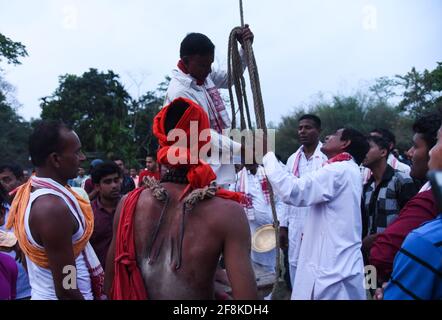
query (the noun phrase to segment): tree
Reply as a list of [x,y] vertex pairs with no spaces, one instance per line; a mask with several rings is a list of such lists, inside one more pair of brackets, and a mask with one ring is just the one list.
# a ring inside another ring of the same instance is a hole
[[[13,94],[14,90],[13,86],[3,79],[2,70],[0,67],[0,144],[2,148],[1,162],[6,163],[13,163],[18,164],[24,167],[29,167],[28,152],[28,137],[31,131],[30,124],[17,114],[16,109],[19,105]],[[15,42],[0,33],[0,62],[6,60],[7,63],[16,65],[20,64],[19,57],[26,57],[27,53],[24,45],[18,42]]]
[[442,108],[442,62],[438,62],[437,66],[434,70],[430,71],[426,69],[422,72],[417,71],[414,67],[405,76],[397,75],[395,84],[397,88],[403,90],[401,97],[402,99],[398,105],[398,109],[402,112],[408,113],[415,117],[423,113]]
[[311,113],[320,117],[322,124],[321,140],[323,141],[327,135],[343,127],[352,127],[366,134],[371,130],[378,127],[392,130],[397,137],[398,147],[403,150],[409,148],[411,141],[411,126],[409,117],[400,114],[398,110],[389,104],[385,99],[381,99],[377,96],[371,96],[359,94],[352,96],[334,96],[330,102],[321,100],[317,102],[309,107],[300,109],[290,115],[283,118],[276,131],[276,151],[284,162],[300,146],[297,137],[298,120],[304,113]]
[[149,154],[155,152],[158,148],[158,144],[156,139],[153,135],[152,129],[153,119],[160,110],[163,105],[167,88],[171,78],[166,76],[164,81],[160,83],[155,91],[148,91],[133,103],[130,110],[130,120],[134,144],[137,149],[135,153],[137,162],[144,162],[145,157]]
[[0,33],[0,61],[4,60],[5,58],[7,63],[16,65],[22,63],[18,60],[19,58],[20,57],[24,57],[28,55],[25,46],[19,42],[15,42]]
[[42,120],[51,119],[60,119],[73,128],[79,136],[86,152],[116,153],[127,159],[133,158],[135,151],[134,142],[131,138],[131,131],[129,127],[129,110],[132,100],[119,80],[119,76],[111,71],[104,73],[92,68],[80,76],[67,74],[60,77],[59,86],[52,96],[42,98],[41,108],[42,108],[41,116]]
[[0,91],[0,144],[2,147],[1,163],[13,163],[21,165],[23,167],[29,167],[30,164],[28,158],[28,138],[31,132],[30,124],[22,119],[16,112],[14,108],[10,106],[4,94]]

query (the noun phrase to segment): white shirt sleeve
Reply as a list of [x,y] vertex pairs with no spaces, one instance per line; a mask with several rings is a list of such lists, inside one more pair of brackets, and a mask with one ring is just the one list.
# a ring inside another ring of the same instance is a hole
[[288,227],[288,216],[287,211],[289,208],[290,207],[281,201],[278,201],[276,208],[278,218],[280,225],[280,227]]
[[[217,88],[227,89],[228,87],[228,76],[227,71],[223,70],[215,70],[217,71],[212,71],[210,74],[211,79]],[[245,54],[242,48],[240,49],[240,53],[242,68],[242,73],[245,71],[246,67]]]
[[[182,97],[189,99],[196,102],[196,104],[198,100],[195,96],[191,94],[191,90],[181,90],[175,91],[169,90],[171,91],[168,91],[165,98],[164,105],[167,105],[177,98]],[[204,109],[206,108],[204,106],[200,106]]]
[[263,163],[269,180],[276,194],[281,197],[282,201],[288,204],[301,207],[309,206],[329,201],[335,198],[336,194],[340,191],[342,184],[344,183],[343,178],[344,170],[336,170],[335,166],[329,165],[319,169],[304,177],[298,178],[288,172],[280,165],[273,152],[270,152],[263,157]]

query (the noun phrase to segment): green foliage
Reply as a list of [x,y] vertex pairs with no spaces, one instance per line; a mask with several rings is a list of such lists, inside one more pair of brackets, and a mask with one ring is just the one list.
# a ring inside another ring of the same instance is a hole
[[[366,133],[375,128],[386,128],[392,131],[396,136],[398,150],[406,151],[411,146],[412,138],[412,124],[415,118],[423,113],[442,109],[442,62],[438,62],[436,68],[431,71],[425,70],[421,73],[414,68],[404,76],[398,75],[394,78],[384,77],[379,78],[369,90],[369,94],[364,96],[356,95],[346,97],[340,96],[333,97],[331,101],[321,101],[306,108],[302,108],[283,118],[277,129],[276,140],[276,151],[284,161],[300,146],[297,140],[297,120],[303,113],[313,113],[320,117],[323,123],[321,138],[341,127],[349,126]],[[390,102],[395,98],[400,98],[400,102]]]
[[28,138],[31,131],[30,124],[23,120],[9,104],[5,96],[1,90],[0,93],[0,144],[2,147],[1,163],[13,163],[21,165],[23,167],[29,167],[28,154],[27,152],[28,148]]
[[377,99],[370,99],[366,96],[360,95],[348,96],[350,97],[334,96],[331,102],[321,101],[313,105],[306,109],[301,109],[288,116],[284,117],[277,129],[276,140],[276,151],[284,161],[300,146],[297,137],[298,120],[304,113],[310,113],[319,116],[322,122],[321,140],[324,141],[326,135],[334,132],[338,129],[344,127],[352,127],[366,134],[371,130],[375,128],[387,128],[394,132],[398,138],[398,145],[402,150],[409,147],[411,139],[411,125],[406,116],[401,116],[396,109],[389,105],[384,101]]
[[60,119],[72,127],[78,134],[82,142],[84,151],[89,154],[104,154],[109,157],[117,154],[125,159],[127,167],[135,165],[145,158],[146,154],[156,149],[151,127],[154,117],[162,106],[164,93],[167,87],[168,79],[161,83],[157,91],[149,91],[138,100],[132,99],[120,82],[119,76],[111,71],[105,73],[99,72],[95,69],[91,69],[80,76],[68,74],[60,77],[59,86],[52,96],[43,98],[41,104],[42,110],[41,119]]
[[162,91],[159,90],[158,92],[150,91],[145,94],[137,101],[133,101],[131,108],[131,117],[130,115],[133,141],[136,148],[135,154],[135,158],[132,159],[132,165],[142,163],[147,155],[156,151],[157,149],[157,141],[153,135],[152,128],[153,120],[155,116],[159,111],[162,106],[164,99]]
[[414,68],[404,76],[396,76],[396,85],[402,92],[401,96],[402,100],[399,104],[398,107],[401,112],[405,112],[415,117],[422,113],[442,108],[442,62],[438,62],[435,70],[429,72],[426,68],[423,72],[419,72]]
[[16,65],[22,63],[18,60],[19,58],[20,57],[24,57],[28,55],[25,46],[19,42],[15,42],[0,33],[0,61],[4,60],[5,58],[7,63]]
[[60,119],[73,128],[79,136],[86,152],[94,152],[99,151],[107,153],[112,152],[126,156],[133,156],[133,151],[131,146],[130,131],[128,124],[128,112],[131,98],[119,81],[119,76],[111,71],[105,73],[99,72],[95,69],[91,69],[80,76],[67,74],[60,77],[59,86],[52,96],[43,98],[41,105],[42,111],[41,116],[42,120],[53,119]]

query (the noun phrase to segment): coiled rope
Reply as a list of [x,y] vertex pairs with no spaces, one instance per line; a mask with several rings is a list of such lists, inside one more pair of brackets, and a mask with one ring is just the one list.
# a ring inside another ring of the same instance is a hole
[[[241,23],[241,27],[234,28],[230,34],[228,46],[228,74],[229,94],[232,112],[232,129],[236,128],[236,114],[239,110],[240,120],[240,126],[241,130],[248,129],[252,130],[252,126],[246,92],[246,83],[243,74],[241,59],[236,39],[244,26],[244,13],[242,0],[239,0]],[[249,74],[257,128],[263,130],[265,136],[267,136],[267,127],[265,119],[265,111],[262,96],[258,70],[253,50],[251,41],[245,40],[242,45]],[[279,223],[276,212],[273,189],[270,183],[268,183],[269,194],[273,218],[273,227],[275,228],[276,246],[276,271],[275,282],[272,291],[272,300],[276,299],[277,288],[280,282],[281,265],[280,256]],[[235,110],[235,105],[232,87],[234,87],[238,106],[238,111]]]

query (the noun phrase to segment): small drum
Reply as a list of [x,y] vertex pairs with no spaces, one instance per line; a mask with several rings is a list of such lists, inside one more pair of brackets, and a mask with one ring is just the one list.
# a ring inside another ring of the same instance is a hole
[[273,250],[276,246],[276,236],[275,229],[272,224],[266,224],[256,229],[252,237],[252,248],[255,252],[262,253],[267,252]]

